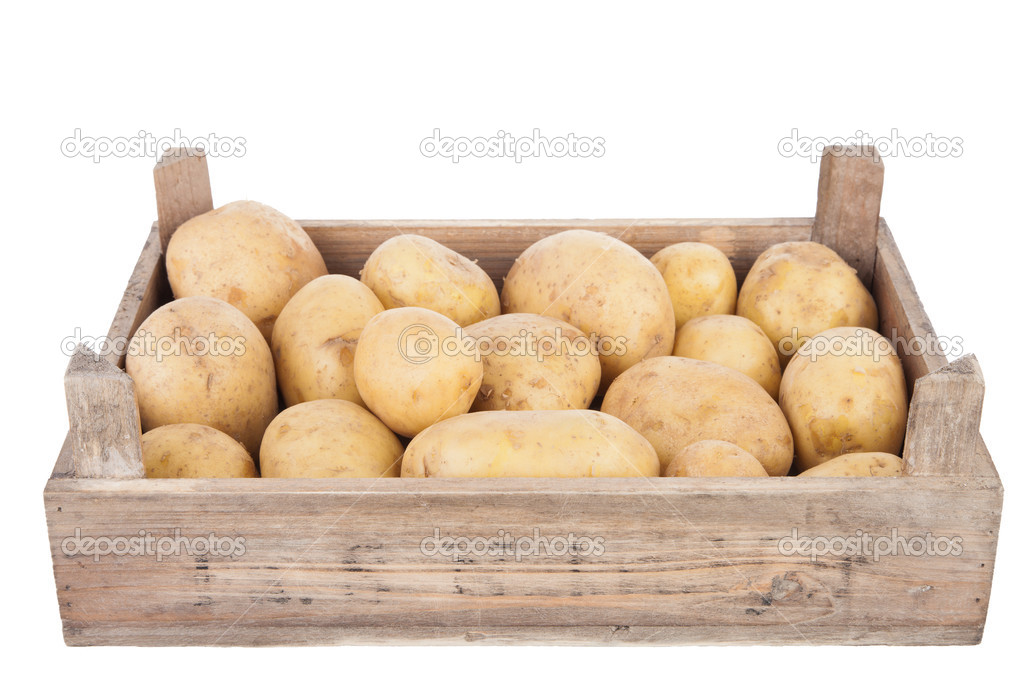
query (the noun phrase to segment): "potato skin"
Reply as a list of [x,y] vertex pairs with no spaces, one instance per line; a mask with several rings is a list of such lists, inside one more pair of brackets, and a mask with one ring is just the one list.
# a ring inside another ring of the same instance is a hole
[[731,314],[735,312],[737,296],[737,278],[728,256],[712,245],[698,242],[682,242],[665,247],[652,257],[651,261],[662,274],[670,293],[673,305],[677,330],[690,320],[700,316],[718,314]]
[[717,363],[740,372],[754,379],[773,399],[777,399],[782,374],[777,351],[771,341],[757,325],[745,318],[734,315],[708,315],[690,320],[678,331],[672,355]]
[[806,241],[781,243],[766,249],[754,263],[739,292],[736,313],[753,321],[766,333],[776,347],[783,368],[804,341],[827,329],[843,326],[861,326],[874,330],[878,329],[878,312],[874,299],[856,275],[856,271],[831,249],[819,243]]
[[604,398],[601,410],[623,420],[646,437],[657,450],[663,469],[688,445],[705,440],[722,440],[735,444],[754,456],[771,476],[787,475],[793,456],[793,438],[785,417],[773,399],[755,382],[747,376],[719,364],[672,356],[665,356],[642,361],[614,381]]
[[[410,438],[438,421],[468,412],[479,390],[483,376],[483,368],[474,343],[455,322],[433,311],[417,307],[405,307],[386,310],[372,318],[363,329],[355,354],[354,375],[359,393],[368,408],[396,433]],[[421,345],[430,346],[429,351],[420,350]],[[449,352],[443,346],[452,346]]]
[[756,458],[735,444],[718,440],[705,440],[687,446],[675,456],[664,471],[664,477],[768,477],[768,473]]
[[208,426],[190,423],[164,425],[141,435],[143,462],[147,478],[255,478],[257,474],[253,459],[241,444],[226,434]]
[[282,310],[276,322],[271,341],[278,383],[286,405],[291,406],[307,401],[330,398],[346,400],[363,405],[354,380],[354,361],[356,346],[362,330],[371,318],[385,309],[370,289],[351,276],[327,275],[315,279],[299,290]]
[[409,443],[402,464],[402,477],[619,477],[658,476],[660,466],[656,452],[643,437],[621,421],[597,411],[487,411],[467,414],[438,423],[424,430]]
[[650,261],[632,247],[603,233],[586,230],[569,230],[552,235],[533,244],[518,258],[506,277],[502,293],[503,313],[532,313],[557,318],[603,340],[598,346],[602,369],[601,391],[605,389],[615,377],[643,359],[671,353],[674,336],[675,317],[668,289],[662,276]]
[[269,346],[256,327],[242,312],[222,300],[198,296],[175,300],[157,309],[141,324],[130,345],[126,360],[126,371],[134,381],[143,432],[172,423],[199,423],[218,429],[243,444],[250,454],[257,455],[263,431],[277,412],[278,402],[274,366]]
[[386,309],[402,307],[420,307],[430,309],[444,315],[463,327],[497,315],[501,312],[498,293],[493,282],[483,269],[466,257],[429,238],[403,233],[380,244],[369,257],[360,273],[361,281],[373,291]]
[[899,456],[882,452],[856,452],[839,456],[800,473],[797,477],[897,477],[903,475],[904,467],[903,461]]
[[191,219],[179,227],[172,236],[166,251],[166,265],[169,282],[176,298],[205,295],[221,299],[238,308],[255,323],[266,340],[270,341],[275,320],[290,298],[303,286],[314,278],[328,273],[321,255],[309,237],[298,223],[271,207],[252,201],[236,201]]
[[908,408],[907,391],[902,365],[891,344],[878,333],[859,327],[840,327],[824,331],[805,343],[786,367],[781,383],[779,401],[793,432],[796,450],[796,469],[801,472],[836,457],[853,452],[874,451],[899,454],[906,430]]
[[467,327],[466,334],[477,340],[483,366],[482,384],[471,408],[473,412],[488,410],[549,410],[586,409],[592,401],[600,384],[601,368],[597,352],[585,334],[569,324],[553,318],[529,314],[508,314],[495,317]]
[[360,478],[398,477],[403,449],[401,442],[386,426],[363,407],[351,402],[337,399],[325,399],[298,404],[282,411],[268,427],[261,446],[261,473],[264,478],[326,478],[335,477]]

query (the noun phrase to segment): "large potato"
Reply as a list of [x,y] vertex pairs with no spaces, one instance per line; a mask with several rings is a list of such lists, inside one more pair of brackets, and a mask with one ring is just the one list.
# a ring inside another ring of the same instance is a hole
[[731,443],[718,440],[706,440],[686,446],[669,464],[664,472],[664,477],[768,477],[768,473],[756,458],[743,449]]
[[275,320],[290,298],[309,281],[328,272],[323,259],[309,237],[299,224],[271,207],[252,201],[236,201],[191,219],[179,227],[172,236],[166,251],[166,265],[169,282],[176,298],[204,295],[219,298],[238,308],[255,323],[266,340],[270,341]]
[[586,230],[569,230],[545,238],[533,244],[518,258],[506,277],[502,293],[502,306],[505,313],[527,312],[556,318],[571,324],[596,340],[602,367],[602,389],[606,388],[616,376],[643,359],[671,353],[674,336],[675,319],[671,299],[663,278],[651,262],[630,246],[605,234]]
[[779,476],[788,474],[793,457],[793,439],[785,417],[774,400],[753,379],[719,364],[672,356],[647,359],[632,367],[614,381],[606,393],[601,410],[623,420],[646,437],[657,451],[663,470],[687,445],[706,440],[722,440],[735,444],[757,458],[769,475]]
[[649,442],[623,422],[597,411],[489,411],[472,413],[437,423],[419,434],[409,443],[402,464],[402,477],[603,477],[658,476],[660,466],[657,455]]
[[802,472],[798,477],[897,477],[903,474],[904,467],[903,460],[898,456],[882,452],[857,452],[839,456]]
[[498,293],[489,276],[475,262],[435,241],[422,236],[404,234],[389,239],[378,246],[367,260],[361,272],[361,279],[377,296],[387,309],[402,307],[423,307],[437,312],[464,326],[498,315],[501,311]]
[[240,311],[222,300],[209,297],[189,297],[173,301],[157,309],[141,324],[130,345],[126,360],[126,371],[134,381],[143,431],[174,423],[195,423],[209,426],[226,433],[244,445],[251,455],[257,454],[264,429],[276,414],[278,404],[274,365],[269,346],[254,324]]
[[804,341],[827,329],[843,326],[860,326],[872,329],[878,329],[878,312],[873,298],[857,276],[855,270],[830,248],[815,242],[787,242],[772,246],[763,252],[754,263],[739,292],[736,313],[753,321],[766,333],[778,350],[783,368]]
[[226,434],[208,426],[188,423],[160,426],[143,434],[141,440],[144,470],[147,478],[250,478],[257,477],[255,465],[250,455],[241,444]]
[[731,314],[735,312],[737,293],[737,281],[735,272],[727,255],[711,245],[697,242],[684,242],[668,246],[656,253],[651,259],[655,267],[662,273],[670,293],[678,329],[691,319],[706,315]]
[[907,390],[902,365],[892,345],[877,332],[858,327],[840,327],[826,330],[804,343],[785,370],[781,383],[779,401],[793,432],[796,448],[796,468],[802,472],[842,454],[877,451],[898,455],[903,444],[908,412]]
[[491,318],[468,327],[465,334],[476,340],[483,366],[483,381],[471,410],[541,410],[586,409],[596,394],[601,378],[601,367],[597,351],[587,336],[574,327],[557,319],[529,314],[508,314]]
[[279,386],[286,405],[291,406],[305,401],[334,398],[362,404],[354,379],[354,356],[361,331],[369,320],[385,309],[371,290],[354,278],[340,275],[328,275],[316,278],[298,291],[281,312],[274,327],[271,344]]
[[411,437],[436,422],[468,412],[480,388],[484,370],[474,340],[465,335],[455,322],[433,311],[415,306],[385,310],[372,318],[363,329],[355,354],[354,373],[359,394],[369,409],[396,433]]
[[781,375],[781,369],[777,352],[772,342],[760,328],[748,319],[734,315],[710,315],[691,319],[679,330],[676,336],[673,355],[717,363],[738,371],[752,378],[766,390],[773,399],[777,399]]
[[403,449],[401,442],[383,423],[362,407],[348,401],[333,398],[302,403],[282,411],[268,427],[261,446],[261,473],[264,478],[322,478],[337,477],[360,478],[398,477]]

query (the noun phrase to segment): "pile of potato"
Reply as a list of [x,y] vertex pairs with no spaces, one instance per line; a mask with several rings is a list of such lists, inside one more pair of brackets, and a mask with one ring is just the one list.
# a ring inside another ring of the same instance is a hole
[[359,278],[330,274],[314,244],[298,223],[266,205],[237,201],[192,219],[175,232],[166,251],[166,271],[175,299],[147,317],[134,338],[125,365],[135,384],[143,430],[143,455],[147,477],[469,477],[786,476],[899,475],[908,404],[903,368],[890,343],[878,333],[877,305],[854,271],[833,250],[814,242],[787,242],[768,248],[756,261],[741,287],[726,254],[705,243],[680,243],[664,248],[649,260],[624,242],[596,231],[568,230],[537,241],[510,266],[501,294],[476,262],[424,236],[398,235],[381,244],[367,260]]

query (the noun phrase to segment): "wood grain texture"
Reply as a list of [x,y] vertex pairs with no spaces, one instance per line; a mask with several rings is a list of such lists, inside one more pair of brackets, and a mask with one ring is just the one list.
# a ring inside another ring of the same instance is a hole
[[[115,343],[126,343],[135,333],[143,321],[157,308],[171,299],[171,291],[168,283],[162,258],[158,226],[154,224],[147,238],[135,267],[129,279],[124,295],[108,331],[108,338]],[[126,349],[122,348],[107,354],[108,361],[120,368],[124,368]]]
[[214,209],[206,154],[202,150],[180,147],[166,151],[154,168],[154,177],[160,234],[161,248],[165,250],[172,235],[181,224],[193,217]]

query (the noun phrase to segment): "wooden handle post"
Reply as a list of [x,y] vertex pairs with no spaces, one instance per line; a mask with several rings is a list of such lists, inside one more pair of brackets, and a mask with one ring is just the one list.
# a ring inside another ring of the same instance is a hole
[[180,225],[190,219],[213,209],[211,186],[205,152],[199,149],[187,148],[174,148],[164,154],[154,168],[154,179],[156,194],[159,232],[162,250],[166,250],[171,237]]

